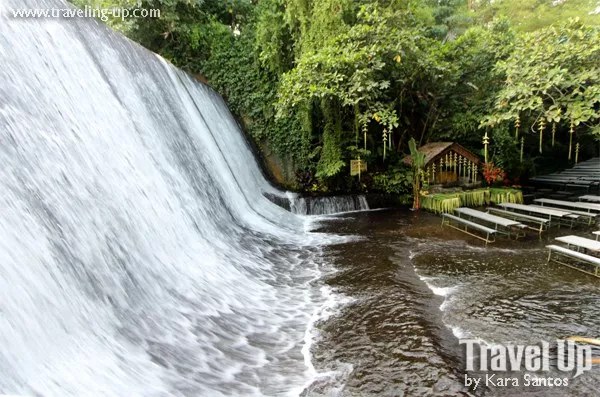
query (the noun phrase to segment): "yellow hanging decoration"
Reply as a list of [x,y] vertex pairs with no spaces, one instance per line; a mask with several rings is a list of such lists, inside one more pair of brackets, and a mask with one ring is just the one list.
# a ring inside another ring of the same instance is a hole
[[520,152],[520,160],[521,164],[523,162],[524,148],[524,137],[521,137]]
[[518,138],[519,134],[519,128],[521,123],[519,114],[517,115],[515,123],[515,138]]
[[387,133],[387,129],[384,129],[383,132],[383,144],[384,142],[383,149],[383,159],[385,162],[386,154],[387,144],[388,138],[387,140],[388,135]]
[[575,154],[575,164],[579,163],[578,162],[578,158],[580,147],[580,146],[579,142],[576,143]]
[[487,132],[488,131],[486,131],[483,139],[485,163],[488,163],[488,152],[489,138]]
[[465,163],[465,169],[467,180],[470,178],[471,178],[471,161],[468,161],[466,165]]
[[457,153],[453,153],[453,172],[456,176],[457,166]]
[[432,180],[435,185],[435,173],[436,167],[435,163],[432,163]]
[[556,127],[556,123],[553,123],[552,128],[552,147],[556,146],[555,145],[555,139]]
[[539,128],[539,135],[540,133],[539,140],[539,151],[541,154],[543,150],[542,146],[543,140],[543,132],[545,128],[545,121],[542,119],[540,119]]
[[573,121],[571,121],[570,130],[570,136],[569,149],[568,160],[571,160],[572,156],[572,142],[574,130],[574,125]]
[[471,183],[473,183],[473,179],[474,163],[470,162],[468,172],[468,178],[469,178]]

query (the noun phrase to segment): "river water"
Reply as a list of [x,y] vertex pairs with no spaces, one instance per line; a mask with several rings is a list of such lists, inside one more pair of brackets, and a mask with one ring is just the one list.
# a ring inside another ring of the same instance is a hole
[[[316,368],[334,373],[313,386],[312,393],[325,395],[333,390],[341,396],[405,396],[496,395],[582,396],[599,394],[600,371],[597,367],[570,382],[567,387],[526,387],[521,376],[518,388],[497,386],[492,383],[486,389],[470,390],[464,385],[465,367],[464,348],[458,345],[459,338],[475,338],[486,344],[512,343],[529,345],[574,336],[597,337],[600,330],[600,289],[597,279],[558,265],[547,265],[546,241],[538,241],[536,235],[517,242],[501,239],[485,248],[482,242],[448,228],[441,229],[439,216],[405,210],[384,210],[349,214],[322,221],[322,229],[361,236],[361,241],[334,246],[326,251],[326,258],[334,264],[336,272],[328,276],[326,281],[344,300],[335,315],[318,325],[319,338],[313,349]],[[584,228],[574,231],[582,236],[589,231]],[[563,230],[558,234],[572,234],[572,230]],[[551,376],[565,376],[551,370]]]

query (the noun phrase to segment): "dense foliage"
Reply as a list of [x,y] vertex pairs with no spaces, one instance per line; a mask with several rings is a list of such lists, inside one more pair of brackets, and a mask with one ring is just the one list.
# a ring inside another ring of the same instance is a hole
[[[554,157],[561,156],[564,165],[572,160],[573,142],[581,142],[582,151],[594,152],[593,136],[600,137],[600,41],[596,0],[500,0],[492,1],[438,0],[72,0],[78,5],[160,8],[162,17],[108,22],[137,41],[221,91],[251,138],[264,150],[294,164],[298,188],[313,191],[326,191],[378,189],[396,193],[411,191],[411,170],[399,163],[411,137],[419,144],[437,140],[456,141],[476,152],[481,152],[483,134],[487,131],[491,139],[491,160],[514,178],[536,169],[560,166]],[[349,176],[349,160],[360,159],[368,163],[368,172],[359,178]],[[539,154],[551,152],[550,162]],[[525,146],[523,159],[520,154],[521,143]]]

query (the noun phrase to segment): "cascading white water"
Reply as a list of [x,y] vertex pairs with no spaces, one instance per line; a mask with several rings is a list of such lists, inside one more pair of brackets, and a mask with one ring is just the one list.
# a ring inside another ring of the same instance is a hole
[[264,193],[283,195],[265,181],[235,122],[220,96],[153,54],[94,21],[81,19],[14,19],[9,16],[11,8],[67,8],[60,0],[36,1],[0,0],[0,261],[0,393],[47,396],[160,396],[281,395],[296,394],[314,376],[306,356],[307,326],[325,300],[324,291],[313,284],[319,273],[319,247],[328,237],[304,232],[305,220],[266,200]]
[[365,196],[363,195],[358,195],[352,196],[313,197],[300,197],[294,196],[289,198],[291,205],[291,210],[293,213],[305,215],[321,215],[334,214],[352,211],[361,211],[368,210],[369,206]]

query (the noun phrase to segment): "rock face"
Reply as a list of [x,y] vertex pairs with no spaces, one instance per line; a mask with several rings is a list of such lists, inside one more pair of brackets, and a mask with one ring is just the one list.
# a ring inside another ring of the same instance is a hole
[[263,158],[264,165],[266,166],[268,173],[274,180],[278,184],[285,187],[289,187],[295,184],[295,165],[292,159],[287,158],[283,158],[272,152],[269,147],[268,142],[264,142],[260,147],[260,151],[259,155]]

